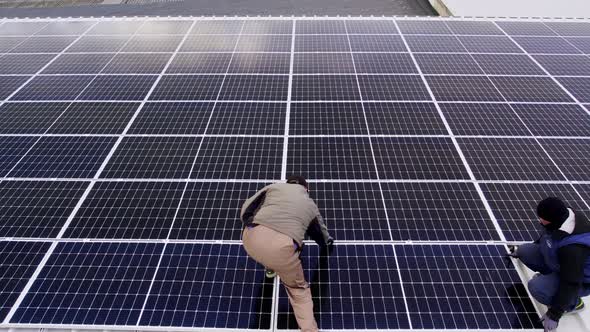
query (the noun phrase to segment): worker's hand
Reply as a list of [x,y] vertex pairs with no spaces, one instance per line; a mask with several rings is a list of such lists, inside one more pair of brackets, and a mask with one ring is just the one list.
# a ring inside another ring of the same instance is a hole
[[542,318],[542,323],[544,328],[544,332],[555,332],[558,326],[558,321],[552,319],[547,316],[547,314],[544,314]]
[[334,247],[334,239],[331,237],[330,236],[326,242],[326,245],[321,247],[320,250],[320,255],[324,256],[328,256],[332,254]]
[[327,246],[333,246],[334,240],[331,236],[330,236],[326,242]]
[[511,245],[508,246],[509,251],[510,252],[505,255],[508,258],[513,258],[518,259],[519,257],[518,253],[517,252],[517,246]]

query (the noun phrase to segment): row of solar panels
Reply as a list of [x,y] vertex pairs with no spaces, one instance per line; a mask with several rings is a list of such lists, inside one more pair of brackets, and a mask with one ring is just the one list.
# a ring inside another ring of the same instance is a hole
[[[157,326],[269,329],[276,318],[278,329],[296,328],[285,293],[280,290],[276,317],[271,320],[274,282],[264,278],[264,271],[247,257],[240,245],[196,244],[102,243],[54,243],[54,251],[15,311],[10,313],[10,323],[35,324]],[[538,317],[511,263],[504,260],[505,247],[490,245],[337,245],[330,255],[319,253],[317,247],[309,246],[302,257],[314,296],[316,315],[321,329],[425,329],[526,329],[539,327]],[[5,319],[36,267],[52,244],[37,242],[0,242],[1,290],[0,319]]]

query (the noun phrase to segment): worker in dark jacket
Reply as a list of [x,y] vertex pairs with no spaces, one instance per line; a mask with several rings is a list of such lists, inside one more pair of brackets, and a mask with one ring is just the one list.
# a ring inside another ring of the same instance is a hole
[[549,197],[538,203],[537,214],[546,232],[537,241],[519,246],[513,256],[520,259],[524,264],[532,270],[538,272],[527,284],[531,295],[539,302],[549,307],[543,318],[544,331],[553,331],[557,328],[559,320],[564,313],[571,313],[584,309],[584,304],[581,297],[590,295],[590,222],[581,212],[568,208],[562,200],[554,197]]
[[243,245],[247,253],[255,260],[278,274],[285,287],[297,321],[300,328],[304,331],[317,331],[318,327],[313,313],[313,303],[310,290],[305,278],[299,255],[306,233],[322,247],[331,246],[333,242],[323,221],[318,208],[308,194],[309,186],[303,177],[292,176],[288,178],[286,183],[277,183],[264,187],[244,203],[241,210],[241,218],[245,226],[243,233]]

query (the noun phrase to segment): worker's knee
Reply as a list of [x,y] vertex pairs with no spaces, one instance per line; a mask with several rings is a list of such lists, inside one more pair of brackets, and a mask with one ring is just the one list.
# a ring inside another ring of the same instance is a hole
[[531,279],[528,283],[528,287],[532,297],[536,300],[542,304],[547,305],[551,304],[554,296],[556,292],[556,288],[558,283],[557,277],[554,273],[549,275],[537,275]]

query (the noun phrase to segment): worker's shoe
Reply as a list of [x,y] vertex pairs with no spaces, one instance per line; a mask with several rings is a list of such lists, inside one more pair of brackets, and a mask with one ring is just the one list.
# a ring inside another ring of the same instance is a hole
[[585,307],[585,305],[582,299],[580,298],[578,298],[578,301],[574,308],[565,312],[565,314],[571,314],[576,313],[582,311]]
[[271,279],[276,277],[276,272],[270,269],[266,269],[265,274],[266,278],[267,278]]

